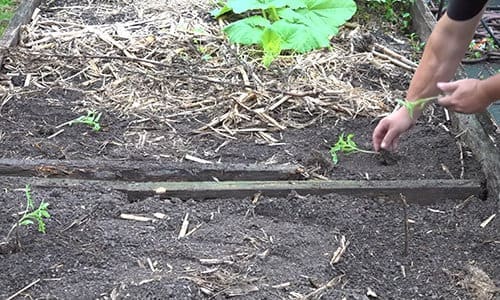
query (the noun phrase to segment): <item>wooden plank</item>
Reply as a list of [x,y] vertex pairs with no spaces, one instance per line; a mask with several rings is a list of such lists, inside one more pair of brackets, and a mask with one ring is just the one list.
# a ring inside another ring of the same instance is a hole
[[93,161],[83,160],[79,161],[0,159],[0,176],[35,176],[51,178],[63,178],[109,180],[138,181],[212,181],[216,179],[221,180],[280,180],[303,179],[304,170],[300,165],[286,164],[275,165],[253,164],[203,164],[191,162],[176,163],[172,162],[140,161],[123,161],[111,160]]
[[4,49],[12,47],[17,45],[19,41],[19,34],[21,26],[28,23],[30,21],[34,11],[40,4],[42,0],[23,0],[19,5],[14,14],[0,41],[0,48]]
[[63,188],[73,189],[78,188],[98,188],[118,190],[127,193],[130,201],[138,201],[148,196],[157,195],[164,197],[177,197],[183,199],[238,198],[248,197],[258,193],[268,196],[286,197],[290,192],[295,191],[302,195],[318,195],[334,193],[352,196],[375,197],[381,197],[388,200],[398,200],[402,192],[410,203],[431,204],[447,199],[462,200],[471,195],[479,195],[482,190],[480,182],[470,180],[423,180],[357,181],[346,180],[332,181],[262,181],[180,182],[140,182],[106,181],[53,178],[36,178],[0,177],[8,182],[16,181],[38,187]]
[[[482,169],[486,177],[488,190],[490,197],[498,199],[498,206],[500,212],[500,150],[497,145],[498,141],[492,141],[489,136],[485,128],[495,128],[491,124],[487,124],[492,118],[488,112],[481,113],[473,115],[467,115],[451,112],[453,124],[457,128],[459,132],[464,132],[461,136],[467,145],[472,151],[476,159],[481,163]],[[414,28],[422,40],[427,40],[432,30],[436,23],[436,20],[423,0],[416,0],[412,8],[413,21]],[[465,75],[461,72],[457,72],[457,78],[463,78]]]
[[412,24],[413,28],[422,40],[427,40],[431,33],[433,28],[435,25],[436,21],[432,13],[425,3],[421,0],[415,0],[410,10],[412,17]]

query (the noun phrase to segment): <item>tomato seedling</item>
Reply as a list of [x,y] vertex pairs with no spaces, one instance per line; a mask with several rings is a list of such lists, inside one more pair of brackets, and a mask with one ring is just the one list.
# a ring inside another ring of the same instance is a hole
[[358,152],[372,154],[378,154],[378,152],[368,150],[360,149],[357,145],[353,140],[354,134],[348,134],[346,138],[344,134],[345,133],[341,133],[337,141],[334,146],[331,147],[329,152],[331,153],[333,163],[336,164],[338,163],[338,152],[341,152],[345,154],[355,153]]
[[88,125],[93,128],[91,129],[94,131],[99,131],[101,128],[99,121],[101,117],[102,113],[98,113],[93,111],[89,111],[86,116],[81,116],[67,123],[70,126],[74,124],[84,124]]
[[46,232],[46,225],[44,219],[47,219],[51,217],[48,210],[49,203],[42,201],[36,210],[34,203],[31,193],[30,185],[28,183],[25,187],[26,208],[21,218],[13,224],[6,237],[4,242],[0,242],[0,246],[8,244],[11,242],[11,236],[14,232],[16,236],[17,246],[21,247],[18,237],[17,231],[20,226],[28,226],[37,223],[39,232],[44,233]]
[[399,104],[403,106],[407,109],[410,116],[413,120],[415,108],[416,109],[422,110],[428,102],[435,101],[437,100],[439,96],[432,96],[434,97],[423,98],[417,99],[413,101],[410,101],[396,100]]
[[45,233],[46,226],[44,220],[50,218],[50,215],[48,211],[48,207],[49,203],[47,203],[42,200],[38,208],[36,210],[35,208],[31,193],[30,185],[28,184],[25,188],[25,194],[27,202],[27,207],[25,212],[21,218],[18,222],[19,225],[24,226],[28,226],[36,222],[38,225],[38,232]]

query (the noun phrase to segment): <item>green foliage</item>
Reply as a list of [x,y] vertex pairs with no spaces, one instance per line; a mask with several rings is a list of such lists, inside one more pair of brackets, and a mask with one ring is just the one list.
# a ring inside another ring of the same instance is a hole
[[425,41],[421,41],[419,37],[416,33],[413,32],[408,35],[409,40],[412,47],[415,52],[422,52],[425,46]]
[[16,3],[11,0],[0,0],[0,35],[4,35],[3,34],[9,23],[9,22],[13,15],[16,5]]
[[345,154],[355,153],[358,152],[376,154],[377,152],[366,150],[360,149],[357,145],[353,140],[354,134],[348,134],[346,138],[344,134],[345,133],[341,133],[337,141],[334,146],[331,147],[329,152],[331,153],[333,163],[336,164],[338,163],[338,153],[341,152]]
[[24,226],[28,226],[36,222],[38,225],[38,232],[45,233],[46,226],[44,220],[50,218],[50,215],[48,211],[48,203],[42,201],[36,210],[34,204],[31,193],[30,186],[28,183],[25,188],[25,193],[27,204],[26,210],[24,214],[18,222],[19,225]]
[[432,97],[425,98],[421,98],[413,101],[411,101],[396,100],[397,102],[398,103],[406,108],[411,118],[413,118],[415,109],[417,109],[422,110],[428,102],[434,101],[438,99],[437,95]]
[[338,28],[354,15],[357,7],[354,0],[232,0],[227,0],[220,8],[212,11],[212,15],[217,18],[229,13],[241,14],[245,17],[225,26],[224,31],[232,43],[248,45],[259,45],[264,51],[263,64],[267,67],[284,50],[289,50],[301,53],[324,47],[328,47],[332,36],[338,33]]
[[85,124],[91,127],[93,131],[99,131],[101,128],[99,121],[101,117],[102,113],[98,113],[93,111],[89,111],[86,116],[81,116],[67,123],[70,126],[74,124]]
[[384,17],[384,19],[393,24],[399,24],[403,31],[409,31],[411,24],[411,15],[409,12],[411,6],[414,0],[367,0],[370,7],[381,13]]

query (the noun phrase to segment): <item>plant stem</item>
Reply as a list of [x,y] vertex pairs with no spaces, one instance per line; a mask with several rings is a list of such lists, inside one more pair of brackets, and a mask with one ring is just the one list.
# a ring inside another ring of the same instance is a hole
[[379,154],[379,152],[367,150],[359,149],[357,149],[358,151],[363,153],[370,154]]

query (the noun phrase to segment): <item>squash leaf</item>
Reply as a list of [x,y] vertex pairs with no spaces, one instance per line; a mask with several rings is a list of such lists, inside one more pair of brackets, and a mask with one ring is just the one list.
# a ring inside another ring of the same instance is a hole
[[278,8],[287,7],[294,8],[305,7],[305,4],[303,0],[227,0],[227,6],[231,7],[234,12],[238,14],[251,10],[263,10],[271,8]]
[[274,30],[270,28],[266,28],[263,33],[262,38],[262,46],[264,50],[264,55],[262,63],[267,69],[272,62],[281,52],[282,48],[281,47],[281,38]]
[[224,28],[224,31],[228,36],[231,42],[249,45],[252,44],[262,44],[262,37],[265,29],[271,25],[270,21],[261,16],[253,16],[235,22],[230,24]]

